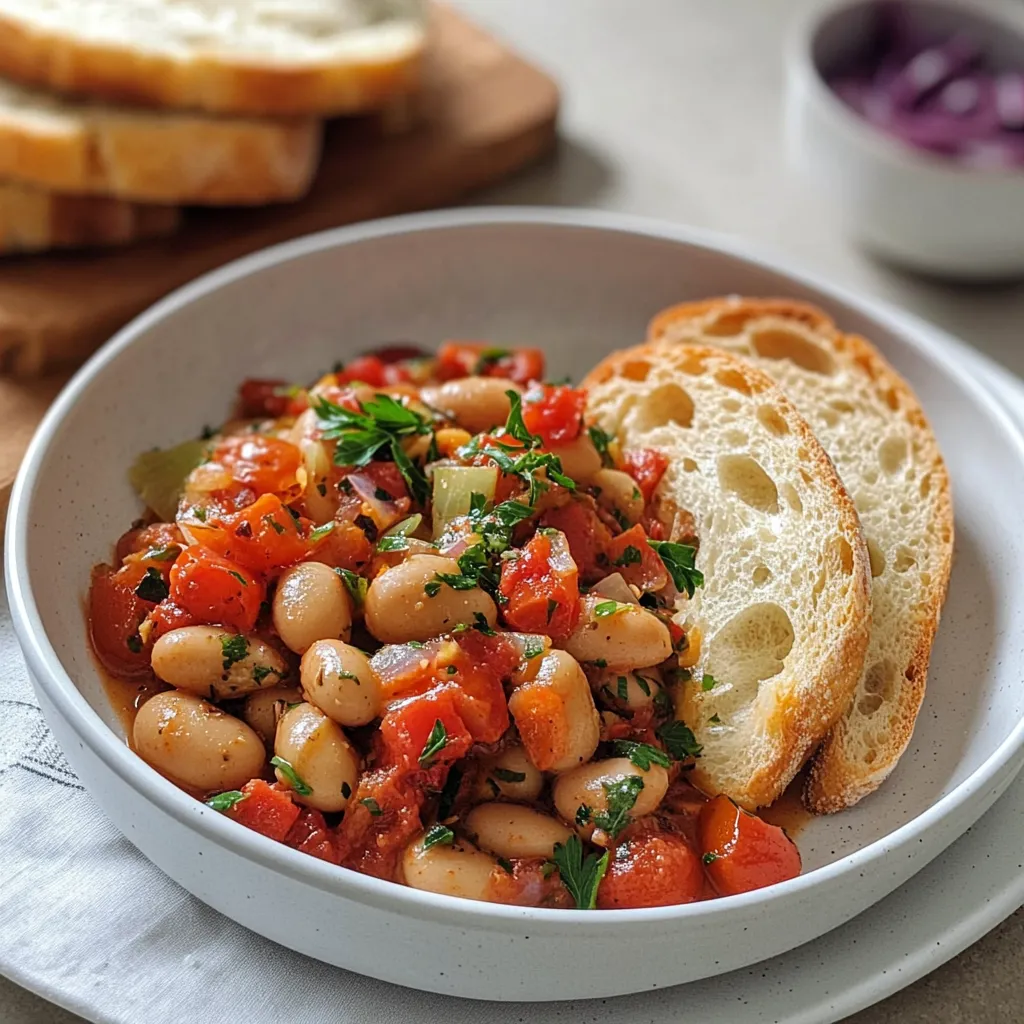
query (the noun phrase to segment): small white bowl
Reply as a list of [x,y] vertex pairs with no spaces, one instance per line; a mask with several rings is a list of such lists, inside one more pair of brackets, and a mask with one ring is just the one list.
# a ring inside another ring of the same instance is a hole
[[[886,896],[972,825],[1007,786],[1024,761],[1024,589],[1024,538],[1018,524],[1024,501],[1024,441],[996,401],[904,317],[787,271],[730,243],[669,225],[598,213],[504,209],[447,211],[355,226],[295,241],[232,264],[171,295],[124,330],[82,369],[48,414],[33,441],[15,486],[8,523],[6,571],[13,621],[47,721],[80,778],[112,821],[156,865],[203,901],[252,930],[306,954],[373,977],[449,994],[494,999],[543,1000],[609,996],[675,984],[734,970],[814,939]],[[580,376],[608,351],[641,340],[649,316],[670,303],[729,292],[788,295],[824,305],[847,328],[873,338],[914,385],[935,422],[957,494],[957,562],[930,673],[928,699],[910,748],[885,787],[850,812],[813,821],[798,836],[806,874],[768,890],[685,906],[610,912],[555,911],[477,903],[421,892],[332,866],[245,829],[177,789],[129,751],[90,654],[81,602],[92,565],[109,558],[113,541],[140,510],[125,473],[137,451],[197,435],[204,423],[220,423],[243,376],[310,379],[334,361],[385,341],[479,337],[545,347],[551,377]]]
[[[801,23],[791,39],[787,63],[786,132],[788,154],[793,169],[834,202],[849,233],[869,250],[899,265],[933,275],[966,280],[998,279],[1024,274],[1024,171],[974,169],[909,146],[883,133],[848,107],[827,84],[824,76],[854,60],[869,44],[879,4],[873,0],[855,0],[817,11]],[[966,28],[982,42],[995,67],[1024,69],[1024,6],[996,6],[976,0],[944,3],[933,0],[903,0],[915,23],[944,36]]]

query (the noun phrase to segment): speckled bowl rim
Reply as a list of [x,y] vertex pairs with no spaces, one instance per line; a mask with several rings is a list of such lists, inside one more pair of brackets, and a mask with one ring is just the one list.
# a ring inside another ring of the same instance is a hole
[[[523,923],[556,935],[602,918],[629,931],[659,923],[711,922],[756,908],[768,913],[775,904],[854,880],[905,849],[1009,771],[1019,770],[1024,743],[1024,718],[969,777],[925,811],[890,834],[841,859],[768,889],[686,905],[635,910],[585,911],[516,907],[470,901],[416,890],[328,864],[241,827],[184,793],[137,757],[94,711],[65,671],[47,637],[30,584],[27,559],[32,503],[46,455],[64,418],[95,379],[150,328],[196,300],[253,273],[327,249],[400,234],[500,225],[579,228],[644,237],[702,249],[781,276],[886,326],[942,374],[948,373],[941,354],[924,337],[947,337],[941,331],[879,301],[863,298],[786,265],[785,261],[727,237],[658,220],[597,211],[535,207],[498,208],[481,207],[405,215],[317,233],[257,252],[209,273],[170,294],[121,330],[78,371],[46,414],[30,444],[13,489],[6,535],[5,574],[14,628],[36,685],[96,757],[165,814],[223,849],[317,889],[349,898],[372,907],[462,927],[506,931]],[[1024,438],[1001,404],[970,375],[958,382],[1003,430],[1014,455],[1024,468]]]

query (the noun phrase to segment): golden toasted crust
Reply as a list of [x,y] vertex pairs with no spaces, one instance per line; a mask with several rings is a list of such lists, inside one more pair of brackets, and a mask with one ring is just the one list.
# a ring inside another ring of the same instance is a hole
[[[777,700],[769,717],[760,723],[764,732],[772,737],[773,754],[760,764],[741,787],[729,789],[726,793],[743,807],[753,810],[776,800],[846,709],[862,672],[870,633],[870,572],[868,555],[855,507],[831,462],[800,413],[766,373],[724,350],[687,344],[684,373],[729,375],[730,388],[758,395],[777,409],[789,428],[786,443],[800,449],[807,457],[801,463],[811,477],[823,483],[835,512],[838,534],[848,542],[852,558],[851,583],[848,603],[837,626],[837,641],[818,659],[812,678],[798,680],[790,692]],[[589,373],[580,386],[591,389],[616,377],[636,379],[636,368],[661,358],[665,344],[650,342],[608,356]],[[698,710],[704,695],[687,686],[683,705],[684,717],[708,749],[715,739],[703,733],[698,723],[709,717]],[[697,786],[712,794],[725,791],[709,766],[714,757],[699,758],[692,777]],[[682,507],[687,507],[687,496],[681,493],[668,496]],[[761,685],[772,686],[771,678]]]
[[107,198],[67,196],[4,183],[0,188],[0,253],[33,252],[62,248],[122,245],[145,239],[167,236],[175,231],[180,221],[180,211],[175,207],[144,206]]
[[933,531],[937,541],[931,552],[934,569],[909,622],[916,635],[911,654],[902,668],[896,706],[881,744],[874,744],[874,758],[869,764],[855,754],[851,733],[856,727],[856,711],[852,702],[813,759],[804,796],[807,806],[817,813],[831,813],[852,806],[879,786],[895,767],[909,743],[924,698],[930,654],[947,591],[953,552],[954,516],[949,476],[931,428],[912,389],[869,342],[856,335],[842,333],[826,314],[812,305],[787,299],[723,297],[673,306],[656,315],[649,326],[650,338],[663,338],[684,321],[701,320],[701,331],[726,335],[738,333],[747,322],[765,317],[790,319],[812,330],[843,364],[867,377],[879,398],[911,427],[930,474],[934,518]]
[[110,108],[68,107],[68,122],[76,120],[75,130],[44,131],[29,118],[0,106],[0,162],[0,176],[59,192],[113,196],[138,202],[202,205],[262,204],[298,198],[307,191],[318,166],[322,131],[318,121],[225,120],[208,117],[119,112]]
[[344,63],[294,67],[197,54],[181,60],[167,54],[99,43],[80,34],[43,31],[12,15],[0,14],[0,73],[21,82],[49,87],[62,92],[143,105],[260,116],[333,116],[381,110],[398,97],[414,91],[420,82],[424,40],[391,58],[351,60]]

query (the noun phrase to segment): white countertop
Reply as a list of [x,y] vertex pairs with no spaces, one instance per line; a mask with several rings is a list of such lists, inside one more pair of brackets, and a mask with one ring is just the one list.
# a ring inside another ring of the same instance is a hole
[[[856,250],[841,234],[831,211],[787,173],[781,146],[782,43],[795,17],[815,0],[516,0],[458,0],[456,4],[552,72],[563,84],[562,142],[558,156],[477,198],[481,202],[590,206],[670,219],[747,237],[845,285],[890,300],[947,329],[1024,376],[1024,284],[961,288],[926,281],[883,267]],[[854,1024],[1019,1022],[1024,1001],[1024,910],[952,962],[893,998],[850,1019]],[[79,1020],[0,978],[0,1020],[5,1024],[70,1024]]]

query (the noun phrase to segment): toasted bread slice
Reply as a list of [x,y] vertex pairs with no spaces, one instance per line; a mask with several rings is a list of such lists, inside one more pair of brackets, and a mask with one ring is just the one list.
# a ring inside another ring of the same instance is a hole
[[384,108],[417,85],[425,42],[426,9],[421,0],[169,0],[0,0],[0,72],[19,81],[109,100],[236,114],[301,116],[349,114]]
[[143,206],[115,199],[61,195],[16,184],[0,183],[0,253],[34,252],[52,249],[119,245],[172,234],[178,226],[180,219],[179,209],[169,206]]
[[106,195],[139,202],[190,204],[261,204],[298,198],[308,189],[319,163],[322,127],[318,120],[229,119],[81,102],[0,80],[0,177],[59,192]]
[[586,379],[589,412],[627,448],[652,447],[669,454],[670,465],[656,494],[664,523],[675,520],[678,507],[690,511],[699,541],[697,565],[706,580],[691,601],[682,600],[677,617],[703,637],[693,680],[683,683],[676,699],[677,711],[704,746],[692,778],[705,792],[726,794],[750,810],[776,799],[846,708],[862,671],[870,626],[869,559],[854,506],[829,459],[794,406],[767,374],[733,355],[707,347],[653,343],[615,354],[599,364]]
[[929,657],[947,587],[953,548],[953,515],[949,478],[936,441],[914,393],[875,349],[862,338],[843,334],[820,309],[788,300],[724,298],[672,307],[651,323],[651,338],[719,346],[748,358],[771,375],[801,411],[834,462],[858,508],[872,563],[873,623],[865,670],[848,709],[815,757],[804,799],[819,814],[849,807],[878,787],[893,769],[908,744],[924,696]]

